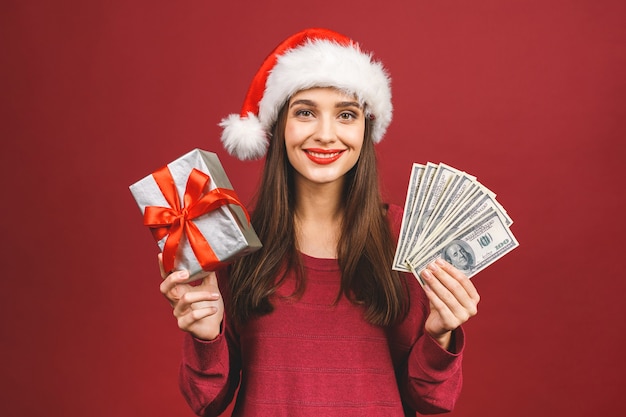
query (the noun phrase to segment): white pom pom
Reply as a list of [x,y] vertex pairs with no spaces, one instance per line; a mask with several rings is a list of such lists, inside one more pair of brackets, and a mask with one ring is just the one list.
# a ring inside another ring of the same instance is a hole
[[237,114],[232,114],[222,120],[219,125],[224,129],[222,133],[221,140],[227,152],[241,160],[247,160],[258,159],[264,156],[267,150],[268,142],[267,135],[258,118],[252,113],[248,113],[248,118],[242,118]]

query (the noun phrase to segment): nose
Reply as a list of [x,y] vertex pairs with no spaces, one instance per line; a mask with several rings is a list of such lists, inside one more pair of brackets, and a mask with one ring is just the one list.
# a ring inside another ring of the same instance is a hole
[[331,143],[337,140],[337,134],[336,129],[335,122],[333,118],[328,116],[318,118],[317,128],[315,134],[315,141],[322,143]]

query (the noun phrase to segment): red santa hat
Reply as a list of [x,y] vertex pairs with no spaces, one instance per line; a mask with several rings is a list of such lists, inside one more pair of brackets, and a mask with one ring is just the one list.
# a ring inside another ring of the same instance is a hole
[[232,114],[221,121],[220,125],[223,129],[221,140],[227,151],[232,155],[242,160],[262,158],[266,153],[272,127],[276,121],[280,110],[293,94],[305,89],[316,87],[333,87],[354,95],[360,103],[365,106],[366,115],[372,120],[372,138],[375,144],[381,140],[392,118],[393,107],[391,101],[390,78],[381,63],[373,59],[371,54],[362,51],[358,44],[342,34],[326,29],[312,28],[294,34],[278,45],[265,60],[254,77],[248,91],[240,114]]

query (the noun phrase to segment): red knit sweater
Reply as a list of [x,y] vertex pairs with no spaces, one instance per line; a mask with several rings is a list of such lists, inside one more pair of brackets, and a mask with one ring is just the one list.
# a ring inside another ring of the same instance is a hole
[[[452,409],[461,389],[461,365],[464,336],[461,328],[455,332],[453,354],[442,349],[423,329],[428,310],[428,302],[422,289],[413,276],[405,273],[410,293],[410,310],[406,319],[396,326],[384,328],[371,325],[364,320],[362,309],[343,298],[334,305],[339,290],[340,272],[336,259],[319,259],[303,255],[307,279],[306,291],[301,299],[293,302],[280,297],[273,298],[274,312],[258,318],[235,330],[225,317],[223,334],[209,343],[189,336],[185,338],[180,376],[181,391],[195,412],[203,416],[217,416],[229,405],[240,382],[234,416],[276,417],[281,416],[339,416],[378,417],[415,415],[415,411],[425,414],[444,412]],[[390,218],[396,232],[401,218],[400,207],[391,206]],[[292,281],[288,281],[280,290],[279,295],[292,294]],[[220,280],[227,279],[222,273]]]

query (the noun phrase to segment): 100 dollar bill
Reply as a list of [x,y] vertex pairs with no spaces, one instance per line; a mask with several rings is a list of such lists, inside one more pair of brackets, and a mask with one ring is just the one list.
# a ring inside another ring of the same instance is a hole
[[458,234],[453,236],[426,255],[417,259],[412,259],[407,262],[411,271],[419,281],[423,284],[420,274],[433,261],[438,258],[442,258],[466,274],[470,278],[518,246],[518,242],[506,224],[506,219],[496,210],[491,210],[482,217],[480,221],[468,227]]

